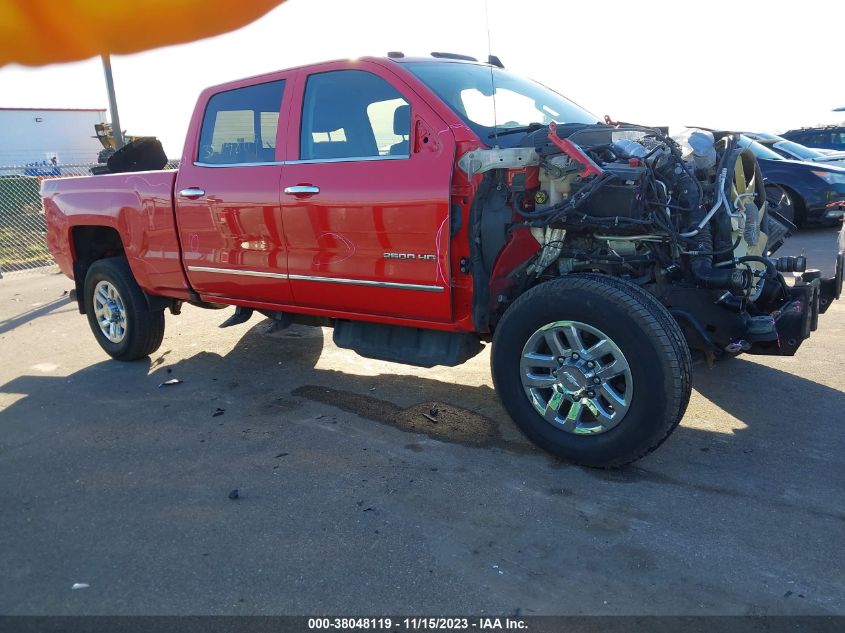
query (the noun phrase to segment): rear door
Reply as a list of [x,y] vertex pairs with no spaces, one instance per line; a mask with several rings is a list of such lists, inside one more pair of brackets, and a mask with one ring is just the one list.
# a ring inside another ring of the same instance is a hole
[[186,271],[192,287],[205,298],[223,297],[273,303],[288,303],[292,296],[287,276],[287,252],[283,235],[279,187],[285,157],[283,143],[287,118],[291,89],[290,77],[282,72],[274,80],[256,84],[243,83],[212,95],[208,98],[203,112],[194,116],[201,124],[193,139],[189,139],[178,173],[175,189],[176,212]]
[[288,271],[295,301],[299,305],[372,315],[385,315],[444,322],[451,319],[449,201],[451,174],[455,152],[454,137],[448,127],[414,92],[391,72],[372,62],[339,63],[322,66],[320,72],[304,73],[299,80],[289,137],[291,153],[282,175],[282,219],[288,246]]

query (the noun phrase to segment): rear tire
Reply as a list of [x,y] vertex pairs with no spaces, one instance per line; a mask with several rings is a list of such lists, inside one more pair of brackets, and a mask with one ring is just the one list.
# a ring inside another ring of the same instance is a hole
[[115,257],[96,261],[89,267],[84,284],[84,305],[90,327],[98,343],[114,360],[129,361],[145,357],[157,350],[162,343],[165,325],[163,310],[149,310],[146,298],[134,278],[125,257]]
[[[615,468],[631,463],[656,449],[672,432],[684,414],[691,392],[691,364],[689,351],[682,332],[668,311],[651,294],[623,280],[596,274],[572,275],[544,283],[523,294],[509,307],[495,330],[491,361],[494,382],[501,401],[517,425],[531,441],[557,457],[590,467]],[[567,334],[574,327],[578,332],[574,346]],[[612,371],[612,367],[627,368],[627,372]],[[595,386],[591,381],[598,377],[601,382]],[[571,354],[580,345],[581,352]]]

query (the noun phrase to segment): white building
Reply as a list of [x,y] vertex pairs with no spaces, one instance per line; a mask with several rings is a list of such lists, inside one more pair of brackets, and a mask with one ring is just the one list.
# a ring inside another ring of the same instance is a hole
[[13,165],[18,166],[36,163],[85,164],[96,163],[98,152],[104,148],[96,138],[94,124],[106,121],[106,109],[4,108],[0,107],[0,167]]

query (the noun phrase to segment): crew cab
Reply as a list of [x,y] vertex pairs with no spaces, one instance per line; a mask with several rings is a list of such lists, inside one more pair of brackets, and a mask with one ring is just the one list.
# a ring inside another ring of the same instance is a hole
[[[461,364],[492,341],[492,376],[505,409],[531,440],[561,458],[596,467],[619,467],[659,447],[683,416],[691,391],[691,350],[710,360],[739,353],[794,354],[842,288],[843,254],[838,253],[835,277],[823,278],[800,257],[770,257],[795,227],[769,209],[757,161],[730,133],[696,132],[687,150],[658,129],[605,121],[544,86],[504,70],[494,57],[489,64],[447,54],[411,59],[400,55],[337,61],[280,71],[208,88],[197,100],[178,170],[133,171],[44,181],[42,189],[50,249],[63,272],[75,281],[77,301],[101,347],[116,360],[133,360],[156,351],[163,339],[165,310],[178,315],[183,302],[206,308],[236,307],[224,326],[240,324],[257,311],[283,326],[299,323],[334,327],[334,343],[368,357],[424,366]],[[798,281],[787,285],[783,272],[796,272]]]

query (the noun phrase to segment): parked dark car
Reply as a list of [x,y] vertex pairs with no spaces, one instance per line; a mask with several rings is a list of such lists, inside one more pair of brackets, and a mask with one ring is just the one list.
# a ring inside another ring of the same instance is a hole
[[791,204],[780,206],[779,212],[799,227],[812,224],[832,224],[841,220],[845,211],[845,168],[823,164],[785,159],[774,151],[744,135],[740,138],[740,145],[749,148],[754,154],[758,161],[770,194],[780,196],[775,186],[782,188],[789,196]]
[[845,152],[828,152],[809,147],[773,134],[744,132],[745,135],[787,159],[811,162],[827,163],[832,166],[845,167]]
[[780,135],[784,138],[801,144],[813,148],[837,150],[845,151],[845,126],[839,125],[832,125],[821,127],[811,127],[792,130],[785,132]]

